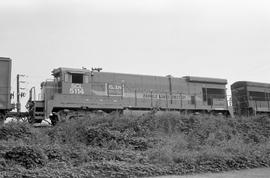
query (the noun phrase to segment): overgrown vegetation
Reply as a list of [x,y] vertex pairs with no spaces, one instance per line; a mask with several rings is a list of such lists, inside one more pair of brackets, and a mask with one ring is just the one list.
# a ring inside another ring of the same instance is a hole
[[140,117],[111,115],[72,120],[58,124],[54,127],[42,128],[34,128],[26,123],[12,122],[0,127],[0,177],[99,177],[143,177],[161,175],[179,175],[191,173],[215,172],[239,169],[270,166],[270,118],[266,116],[229,118],[205,115],[196,116],[166,113],[161,115],[148,114]]

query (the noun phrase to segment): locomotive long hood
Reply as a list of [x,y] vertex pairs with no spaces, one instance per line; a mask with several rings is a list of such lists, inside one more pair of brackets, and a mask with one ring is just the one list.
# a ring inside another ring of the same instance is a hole
[[227,84],[227,80],[226,79],[210,78],[201,77],[189,76],[184,76],[183,78],[187,80],[188,82],[192,82],[207,83],[221,84],[225,84],[225,85]]

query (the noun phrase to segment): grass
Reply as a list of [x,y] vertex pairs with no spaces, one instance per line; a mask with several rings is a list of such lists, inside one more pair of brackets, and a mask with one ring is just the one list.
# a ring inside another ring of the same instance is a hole
[[132,116],[120,116],[116,115],[100,116],[67,121],[50,128],[34,128],[26,123],[16,122],[8,123],[0,128],[0,177],[99,177],[137,177],[174,174],[178,175],[194,173],[213,172],[270,166],[270,118],[265,116],[229,118],[205,115],[196,116],[166,113],[162,115],[154,115],[150,114],[138,117]]

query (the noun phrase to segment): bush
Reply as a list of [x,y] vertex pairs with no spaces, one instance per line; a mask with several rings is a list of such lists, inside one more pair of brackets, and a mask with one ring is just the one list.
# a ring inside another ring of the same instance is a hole
[[63,151],[64,151],[62,147],[54,145],[52,146],[48,146],[44,148],[42,149],[44,149],[44,153],[45,153],[49,161],[64,161],[65,159],[65,157]]
[[0,127],[0,140],[5,140],[12,139],[16,140],[21,139],[27,140],[28,139],[34,138],[35,134],[34,136],[33,131],[31,127],[28,123],[24,122],[10,122]]
[[234,169],[251,168],[265,166],[270,166],[270,117],[260,116],[248,118],[243,117],[233,118],[218,117],[206,115],[183,115],[172,113],[157,115],[150,113],[139,117],[131,116],[120,116],[116,114],[103,116],[95,116],[59,123],[55,127],[34,129],[25,123],[17,123],[7,124],[0,128],[0,169],[4,171],[8,177],[16,176],[21,177],[116,177],[148,176],[170,174],[181,174],[207,172],[214,172]]
[[45,154],[44,154],[42,150],[34,146],[19,146],[12,148],[12,150],[7,152],[6,153],[4,157],[8,160],[13,161],[26,168],[27,169],[29,169],[39,167],[43,167],[45,164],[47,160],[47,158]]

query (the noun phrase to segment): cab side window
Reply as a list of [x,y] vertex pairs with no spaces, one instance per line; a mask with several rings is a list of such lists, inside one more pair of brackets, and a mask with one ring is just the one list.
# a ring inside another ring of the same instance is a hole
[[76,73],[72,74],[72,83],[82,84],[83,82],[83,74],[74,74]]

